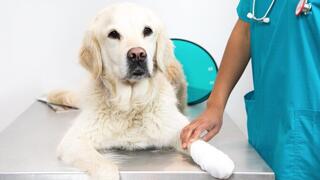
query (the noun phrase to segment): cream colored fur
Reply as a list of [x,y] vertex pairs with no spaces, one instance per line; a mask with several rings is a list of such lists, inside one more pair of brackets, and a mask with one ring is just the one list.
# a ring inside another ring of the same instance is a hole
[[[64,137],[58,148],[58,155],[61,160],[89,173],[91,179],[102,180],[119,180],[119,173],[116,164],[96,151],[100,149],[119,148],[130,150],[144,149],[150,147],[160,148],[165,147],[173,147],[182,152],[187,153],[181,149],[179,140],[180,130],[189,123],[183,112],[186,105],[186,84],[181,66],[175,58],[171,41],[167,36],[161,21],[149,10],[129,3],[124,3],[111,6],[101,11],[93,21],[85,35],[82,47],[80,51],[80,64],[91,73],[90,82],[85,88],[85,92],[79,98],[69,92],[58,91],[49,94],[49,100],[55,103],[78,106],[78,102],[81,102],[81,113],[77,118],[74,124]],[[127,81],[123,79],[127,70],[125,54],[131,47],[143,47],[148,53],[148,68],[151,73],[151,77],[135,81]],[[108,39],[107,35],[110,29],[117,29],[123,37],[121,40]],[[141,33],[145,25],[150,26],[154,32],[150,37],[143,37]]]

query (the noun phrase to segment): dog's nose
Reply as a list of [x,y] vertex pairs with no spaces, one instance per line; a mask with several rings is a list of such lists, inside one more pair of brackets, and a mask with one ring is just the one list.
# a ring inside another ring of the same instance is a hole
[[136,48],[132,48],[128,51],[127,56],[128,60],[135,61],[143,61],[145,60],[147,56],[146,52],[143,48],[139,47],[134,47]]

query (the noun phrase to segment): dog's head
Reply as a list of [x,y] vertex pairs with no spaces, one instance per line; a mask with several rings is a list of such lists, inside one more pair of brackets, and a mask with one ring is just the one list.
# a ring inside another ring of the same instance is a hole
[[82,47],[80,53],[80,62],[95,78],[99,78],[101,75],[106,74],[121,81],[134,83],[142,79],[152,77],[155,71],[159,70],[165,72],[170,59],[174,58],[173,51],[173,46],[165,31],[164,26],[157,16],[156,16],[149,10],[130,3],[124,3],[111,6],[101,11],[93,21],[85,35]]

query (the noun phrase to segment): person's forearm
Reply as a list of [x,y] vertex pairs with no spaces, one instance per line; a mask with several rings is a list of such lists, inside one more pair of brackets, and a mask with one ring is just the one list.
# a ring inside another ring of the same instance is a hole
[[223,112],[228,99],[231,92],[234,87],[240,78],[249,61],[250,57],[250,35],[249,24],[241,20],[238,20],[232,32],[227,44],[216,80],[213,90],[209,98],[208,103],[208,109],[212,108],[217,109],[222,112]]

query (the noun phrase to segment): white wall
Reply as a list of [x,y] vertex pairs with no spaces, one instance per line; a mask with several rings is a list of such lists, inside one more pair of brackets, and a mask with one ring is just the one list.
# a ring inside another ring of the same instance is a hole
[[[30,0],[26,1],[20,0],[1,0],[0,5],[1,30],[0,37],[0,59],[1,63],[0,70],[0,80],[1,84],[0,91],[0,131],[40,95],[50,89],[62,87],[75,87],[85,74],[77,63],[78,50],[83,33],[90,20],[98,10],[113,2],[117,2],[121,0],[68,0]],[[239,1],[185,0],[130,0],[149,7],[155,10],[166,23],[169,34],[173,37],[185,38],[199,43],[210,52],[219,64],[229,35],[237,18],[235,7]],[[248,71],[234,91],[228,104],[227,111],[245,133],[245,116],[242,97],[244,93],[250,89],[250,70]]]
[[30,27],[26,21],[18,21],[19,16],[15,15],[15,3],[7,1],[1,1],[0,6],[0,48],[0,126],[0,130],[14,119],[32,103],[34,98],[41,92],[41,83],[39,77],[39,64],[37,63],[40,58],[38,54],[34,53],[35,49],[33,49],[40,45],[28,41],[33,37],[28,36],[33,33],[34,29]]

